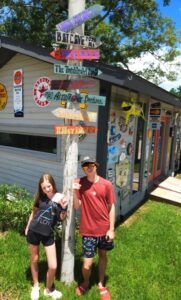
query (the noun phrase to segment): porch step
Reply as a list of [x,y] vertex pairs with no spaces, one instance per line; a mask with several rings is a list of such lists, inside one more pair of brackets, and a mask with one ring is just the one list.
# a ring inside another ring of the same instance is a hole
[[152,190],[150,194],[150,198],[154,200],[165,202],[179,206],[181,206],[181,180],[174,177],[168,177],[168,178],[161,182],[156,189]]

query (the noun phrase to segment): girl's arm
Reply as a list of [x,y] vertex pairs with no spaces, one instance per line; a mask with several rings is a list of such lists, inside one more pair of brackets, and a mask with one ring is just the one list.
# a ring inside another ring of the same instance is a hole
[[25,235],[27,235],[29,228],[29,226],[32,220],[33,219],[37,209],[36,207],[33,207],[32,211],[29,217],[25,230]]
[[75,182],[73,184],[73,206],[75,209],[79,209],[81,205],[80,194],[79,195],[79,190],[81,186],[77,180],[75,180]]

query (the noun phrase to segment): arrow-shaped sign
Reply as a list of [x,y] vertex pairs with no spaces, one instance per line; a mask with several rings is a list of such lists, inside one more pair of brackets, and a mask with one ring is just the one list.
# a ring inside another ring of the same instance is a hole
[[52,111],[52,112],[55,116],[59,118],[70,119],[83,121],[96,122],[97,118],[97,113],[95,112],[88,112],[85,110],[81,110],[70,109],[58,108]]
[[102,44],[100,41],[100,39],[90,36],[84,36],[77,34],[79,33],[66,32],[60,31],[56,31],[56,43],[77,45],[84,47],[91,48],[97,48]]
[[105,96],[101,96],[88,94],[81,94],[68,92],[60,90],[48,90],[43,94],[46,98],[47,100],[52,101],[66,101],[83,103],[96,104],[101,106],[105,106],[106,98]]
[[64,49],[60,49],[56,48],[49,54],[53,57],[58,60],[96,60],[100,58],[100,50],[98,49],[84,50],[86,49],[74,49],[70,50]]
[[80,89],[91,88],[95,86],[96,84],[96,80],[92,79],[79,79],[77,80],[51,80],[51,89],[54,90],[67,90]]
[[56,28],[61,31],[67,32],[74,28],[79,26],[80,25],[93,18],[100,14],[104,7],[105,6],[98,5],[94,5],[79,13],[71,18],[64,21],[56,25]]
[[98,76],[102,74],[102,73],[99,69],[92,67],[88,67],[78,66],[68,65],[54,64],[54,73],[57,74],[73,75],[86,76]]
[[58,125],[54,127],[54,131],[56,135],[67,134],[93,134],[97,133],[98,129],[94,126],[82,126],[78,125],[76,126],[64,125],[60,126],[62,125]]

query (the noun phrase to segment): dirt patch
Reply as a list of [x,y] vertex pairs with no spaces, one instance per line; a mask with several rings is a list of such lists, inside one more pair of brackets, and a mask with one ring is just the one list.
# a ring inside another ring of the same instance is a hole
[[[0,238],[4,237],[7,233],[8,232],[1,232],[0,230]],[[0,299],[1,300],[1,297]]]

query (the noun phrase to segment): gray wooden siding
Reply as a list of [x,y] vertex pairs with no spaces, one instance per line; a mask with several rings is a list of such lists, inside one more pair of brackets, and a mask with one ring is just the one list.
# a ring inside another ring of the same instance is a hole
[[[60,106],[58,102],[52,102],[46,107],[39,107],[35,102],[33,96],[33,89],[37,79],[44,76],[49,77],[50,80],[55,79],[66,79],[65,76],[53,74],[53,65],[38,60],[21,54],[17,54],[4,66],[0,70],[0,82],[5,85],[8,95],[8,102],[4,110],[0,112],[0,132],[6,132],[48,136],[54,136],[54,125],[63,124],[63,120],[56,117],[50,112]],[[37,182],[41,174],[45,172],[50,172],[54,177],[60,190],[62,187],[64,162],[63,158],[64,146],[64,139],[62,136],[62,147],[61,151],[62,153],[60,162],[56,162],[56,155],[47,155],[39,153],[36,158],[35,152],[32,155],[31,151],[25,151],[18,149],[10,150],[6,147],[0,146],[0,166],[1,170],[0,175],[0,184],[3,183],[16,184],[25,188],[32,193],[36,192]],[[24,88],[23,92],[24,96],[24,118],[14,118],[13,101],[13,72],[18,69],[23,69],[23,74]],[[97,137],[96,135],[87,135],[84,140],[79,142],[79,155],[80,159],[86,155],[95,155],[96,151]],[[99,94],[99,82],[97,79],[95,87],[88,91],[92,94]],[[98,109],[96,105],[89,105],[88,111],[97,111]],[[79,164],[78,172],[78,176],[83,175]],[[96,123],[90,123],[86,125],[96,125]]]

